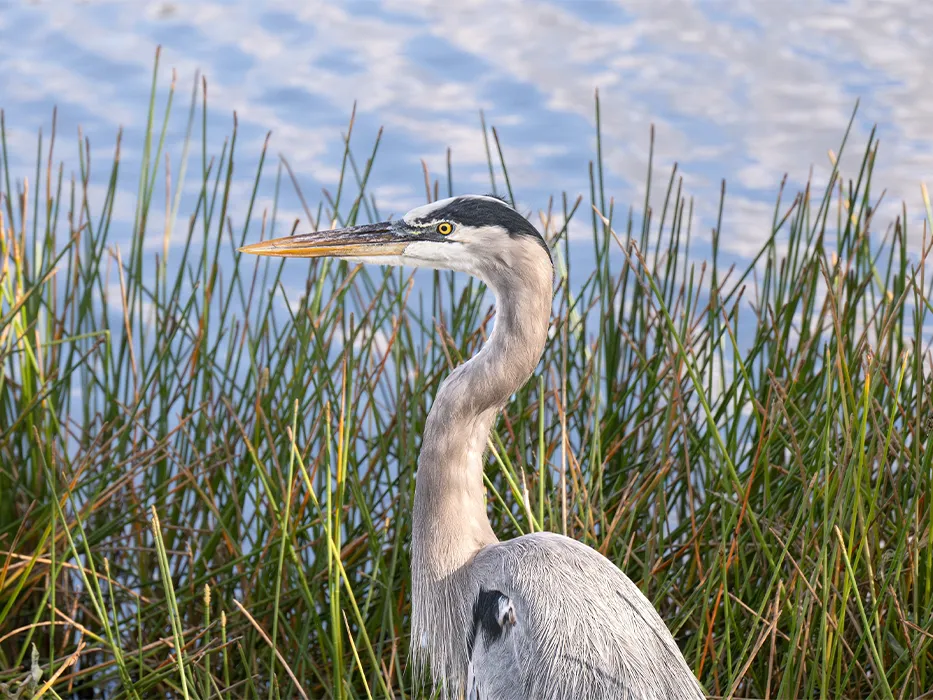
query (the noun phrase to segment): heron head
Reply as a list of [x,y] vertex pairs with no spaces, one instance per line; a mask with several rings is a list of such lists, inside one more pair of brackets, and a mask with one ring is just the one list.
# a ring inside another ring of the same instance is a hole
[[259,255],[302,258],[329,257],[386,265],[404,265],[462,271],[490,282],[499,274],[529,264],[552,271],[550,253],[544,240],[534,226],[504,201],[494,196],[469,195],[449,198],[413,209],[398,220],[284,237],[245,246],[240,251]]

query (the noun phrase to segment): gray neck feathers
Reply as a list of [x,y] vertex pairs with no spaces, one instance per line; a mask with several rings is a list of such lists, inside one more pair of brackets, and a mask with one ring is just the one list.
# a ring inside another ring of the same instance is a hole
[[526,383],[539,362],[547,337],[552,301],[553,267],[542,250],[524,249],[505,265],[489,266],[481,275],[496,296],[497,308],[494,329],[486,344],[472,359],[455,369],[441,385],[427,419],[418,464],[413,519],[412,552],[413,601],[411,646],[417,669],[422,669],[428,660],[437,681],[444,680],[448,692],[456,693],[463,681],[461,676],[466,666],[466,637],[474,595],[469,564],[480,548],[497,541],[487,517],[483,479],[484,455],[489,435],[497,414],[515,392]]

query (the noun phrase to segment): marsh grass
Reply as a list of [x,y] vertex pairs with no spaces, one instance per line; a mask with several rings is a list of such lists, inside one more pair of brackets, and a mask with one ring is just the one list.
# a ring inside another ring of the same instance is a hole
[[[181,163],[192,162],[172,181],[163,164],[168,113],[154,79],[131,235],[118,240],[113,215],[121,164],[118,138],[104,202],[91,202],[88,144],[81,142],[78,174],[69,181],[40,136],[35,179],[9,172],[4,124],[0,193],[0,695],[66,697],[407,698],[427,692],[408,668],[409,534],[417,447],[430,399],[450,368],[475,351],[492,328],[491,300],[477,283],[438,273],[419,286],[408,271],[310,262],[305,293],[296,299],[283,285],[283,263],[238,256],[237,245],[275,234],[276,211],[253,207],[260,182],[273,177],[276,194],[294,180],[284,159],[272,166],[263,150],[247,215],[236,221],[229,214],[237,126],[218,153],[207,155],[205,93],[193,93]],[[746,269],[720,265],[718,226],[706,262],[693,259],[692,206],[674,169],[660,209],[622,210],[604,189],[599,139],[585,198],[557,197],[533,217],[553,245],[559,271],[551,337],[537,375],[503,412],[491,441],[487,473],[492,524],[502,538],[541,529],[565,532],[599,549],[622,567],[655,603],[711,696],[765,698],[808,697],[920,698],[933,686],[933,572],[928,348],[923,341],[931,299],[924,248],[909,249],[905,215],[889,226],[872,221],[878,197],[870,175],[878,143],[869,139],[859,171],[834,175],[825,190],[780,195],[770,237]],[[357,154],[350,121],[340,182],[302,224],[354,223],[381,215],[366,188],[378,141]],[[492,187],[513,196],[499,137],[484,124]],[[152,230],[157,184],[165,183],[167,230]],[[194,181],[200,190],[193,211],[178,212],[182,188]],[[567,224],[588,221],[593,242],[569,242]],[[443,181],[424,173],[428,197],[444,196],[451,170]],[[589,244],[594,270],[575,268]]]

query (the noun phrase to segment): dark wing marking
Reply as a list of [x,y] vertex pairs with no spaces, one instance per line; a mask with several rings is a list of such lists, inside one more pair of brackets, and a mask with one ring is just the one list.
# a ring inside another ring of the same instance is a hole
[[485,650],[495,642],[516,623],[514,608],[509,598],[500,591],[481,589],[473,607],[473,622],[468,641],[468,656],[472,657],[477,637],[481,632]]
[[[516,625],[517,621],[514,607],[510,598],[498,590],[487,590],[481,588],[473,606],[472,615],[472,623],[468,639],[468,656],[470,660],[468,666],[466,696],[467,700],[486,700],[481,694],[484,683],[476,674],[477,669],[487,663],[489,658],[486,654],[492,645],[501,639]],[[477,646],[480,637],[482,644]],[[479,666],[474,666],[475,661]]]

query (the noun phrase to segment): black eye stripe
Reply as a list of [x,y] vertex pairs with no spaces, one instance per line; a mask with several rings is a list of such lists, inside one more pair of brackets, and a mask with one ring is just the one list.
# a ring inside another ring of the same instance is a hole
[[511,237],[522,236],[531,236],[551,258],[550,248],[536,228],[517,211],[499,197],[470,196],[455,197],[447,203],[413,219],[409,224],[416,227],[435,226],[434,231],[438,231],[437,224],[445,222],[455,222],[459,226],[480,228],[486,226],[497,226],[503,228]]

